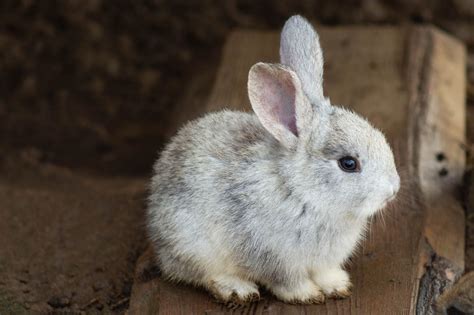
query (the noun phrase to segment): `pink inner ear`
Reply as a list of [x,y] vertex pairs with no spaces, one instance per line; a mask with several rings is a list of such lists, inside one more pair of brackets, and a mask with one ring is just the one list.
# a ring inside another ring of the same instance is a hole
[[295,135],[298,136],[298,133],[296,124],[295,101],[295,93],[296,93],[291,76],[287,73],[283,72],[276,78],[270,75],[263,76],[263,86],[267,88],[262,93],[263,99],[266,99],[271,106],[271,110],[267,113],[271,116],[271,120],[279,123],[283,125]]

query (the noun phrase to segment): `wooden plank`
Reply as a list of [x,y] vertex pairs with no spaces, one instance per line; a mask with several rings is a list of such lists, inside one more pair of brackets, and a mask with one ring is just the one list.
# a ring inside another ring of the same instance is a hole
[[458,278],[464,269],[464,239],[465,223],[464,210],[459,201],[461,187],[465,164],[465,77],[464,64],[466,56],[465,51],[453,38],[441,32],[432,31],[424,40],[419,40],[423,35],[420,31],[412,39],[411,45],[426,62],[418,83],[412,79],[412,95],[416,96],[410,106],[415,110],[410,122],[415,130],[413,146],[418,149],[413,151],[413,159],[417,164],[416,169],[425,215],[421,242],[425,250],[420,251],[419,269],[422,274],[418,289],[419,293],[415,312],[422,314],[431,314],[435,311],[434,307],[435,301],[446,287]]
[[[453,39],[441,33],[437,33],[437,40],[432,42],[432,54],[430,68],[426,70],[431,73],[424,83],[422,97],[427,97],[426,106],[421,114],[419,128],[419,169],[420,185],[427,204],[427,214],[426,235],[430,244],[439,255],[451,259],[460,267],[464,267],[463,253],[464,245],[448,237],[457,233],[446,233],[447,229],[456,230],[464,230],[463,215],[464,211],[460,205],[452,200],[460,192],[465,163],[464,137],[465,131],[465,107],[458,104],[465,104],[465,72],[460,70],[460,60],[465,60],[465,53],[463,49],[451,49],[455,45]],[[445,208],[455,208],[447,212]],[[444,234],[443,238],[438,236]]]
[[[433,297],[438,294],[432,284],[435,277],[443,285],[449,285],[464,268],[464,216],[456,195],[464,168],[464,157],[462,147],[464,140],[464,79],[465,52],[461,43],[430,27],[399,28],[395,27],[357,27],[323,28],[318,29],[325,56],[325,91],[334,104],[344,104],[367,117],[386,134],[394,149],[403,184],[397,203],[385,213],[385,224],[380,220],[374,220],[368,237],[352,259],[349,269],[354,284],[353,295],[345,300],[330,300],[322,305],[295,306],[281,303],[265,292],[261,301],[233,312],[239,314],[304,314],[308,313],[353,314],[383,314],[388,310],[393,313],[407,314],[430,309]],[[274,62],[278,60],[279,33],[273,32],[237,31],[231,34],[224,49],[222,62],[218,72],[216,81],[205,111],[211,111],[226,108],[250,110],[246,89],[247,74],[250,66],[259,61]],[[231,312],[213,301],[206,292],[186,286],[167,283],[157,276],[143,279],[151,265],[152,253],[148,252],[138,265],[129,314],[218,314]],[[444,159],[440,159],[439,153],[444,153]]]

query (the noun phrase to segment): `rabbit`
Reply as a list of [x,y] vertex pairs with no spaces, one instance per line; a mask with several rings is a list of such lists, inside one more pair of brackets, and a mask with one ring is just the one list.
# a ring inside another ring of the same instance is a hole
[[147,211],[148,233],[156,255],[156,262],[167,280],[192,284],[206,289],[219,300],[230,305],[240,305],[259,299],[259,286],[265,287],[281,301],[302,304],[323,303],[327,297],[346,297],[350,295],[351,283],[348,273],[343,269],[345,263],[366,232],[368,219],[396,197],[400,183],[392,151],[383,134],[362,117],[342,107],[333,106],[323,94],[323,58],[318,35],[306,19],[294,15],[285,24],[281,34],[280,50],[281,64],[258,63],[251,67],[248,78],[248,94],[254,113],[225,110],[208,114],[183,126],[165,148],[154,166]]

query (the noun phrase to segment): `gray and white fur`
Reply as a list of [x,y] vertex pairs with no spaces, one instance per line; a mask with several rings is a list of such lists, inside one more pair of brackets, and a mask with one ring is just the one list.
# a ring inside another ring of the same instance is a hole
[[[184,126],[164,149],[155,165],[148,205],[148,232],[156,253],[156,260],[164,276],[171,280],[203,286],[223,302],[245,303],[259,297],[258,284],[264,286],[282,301],[296,303],[316,303],[324,301],[325,296],[348,296],[351,286],[349,275],[341,268],[364,234],[368,219],[396,195],[400,183],[391,149],[382,133],[370,125],[368,121],[352,112],[332,105],[323,94],[323,58],[317,33],[302,16],[293,16],[286,22],[281,35],[281,64],[258,63],[250,69],[248,81],[249,98],[255,114],[226,110],[209,114]],[[344,172],[337,161],[344,156],[356,157],[360,164],[360,172]]]

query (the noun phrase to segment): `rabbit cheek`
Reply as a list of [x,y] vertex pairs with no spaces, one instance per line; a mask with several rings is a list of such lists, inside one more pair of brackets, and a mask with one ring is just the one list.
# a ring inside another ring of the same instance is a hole
[[376,191],[368,194],[366,190],[362,189],[358,189],[356,193],[352,197],[350,201],[351,207],[355,212],[357,217],[362,218],[367,218],[371,216],[377,212],[382,209],[386,201],[385,194],[381,194],[380,192]]

